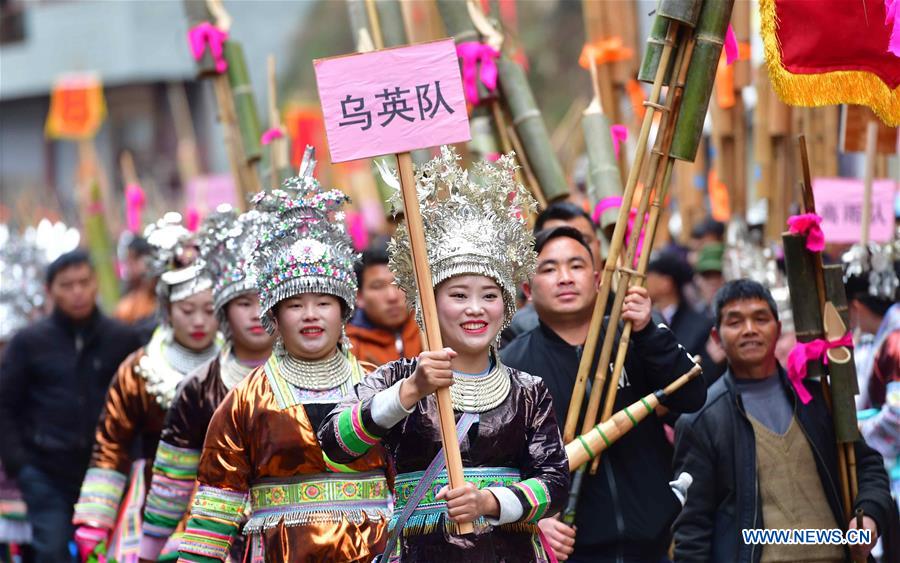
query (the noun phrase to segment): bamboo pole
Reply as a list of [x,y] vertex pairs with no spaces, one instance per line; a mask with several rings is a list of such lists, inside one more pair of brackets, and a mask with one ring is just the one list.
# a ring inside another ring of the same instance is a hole
[[679,377],[663,389],[647,395],[616,413],[607,420],[592,427],[589,431],[578,436],[572,441],[565,445],[570,471],[576,471],[589,461],[596,458],[615,442],[638,425],[644,419],[656,410],[658,406],[664,403],[669,396],[700,375],[702,371],[699,365],[695,365],[692,369]]
[[866,136],[864,190],[862,216],[862,230],[861,243],[864,248],[867,248],[870,238],[870,232],[872,205],[872,194],[877,145],[878,125],[876,121],[871,120],[867,123]]
[[608,257],[602,275],[600,290],[594,307],[593,314],[574,387],[564,428],[564,441],[569,442],[574,438],[584,396],[588,377],[596,348],[618,258],[621,251],[631,205],[644,156],[655,112],[660,106],[658,104],[665,72],[671,57],[679,26],[678,22],[671,22],[669,26],[660,58],[661,63],[658,67],[649,98],[645,104],[647,108],[638,138],[634,162],[630,170],[623,196],[623,201],[613,233]]
[[[283,136],[271,140],[269,144],[270,172],[270,187],[274,189],[279,187],[285,171],[290,167],[288,140]],[[284,134],[284,129],[277,103],[276,63],[274,54],[269,54],[267,61],[267,71],[268,93],[267,97],[270,128],[280,130]]]

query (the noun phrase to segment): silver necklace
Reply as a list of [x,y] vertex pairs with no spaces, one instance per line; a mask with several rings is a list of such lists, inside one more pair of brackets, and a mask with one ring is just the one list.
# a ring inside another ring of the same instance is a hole
[[283,378],[294,386],[304,389],[319,390],[326,390],[338,387],[345,383],[351,376],[351,366],[345,355],[337,351],[330,358],[316,361],[309,361],[298,359],[287,353],[280,357],[279,370]]
[[184,347],[172,338],[171,342],[167,342],[164,351],[165,358],[168,364],[176,371],[184,375],[190,374],[197,368],[204,363],[212,359],[218,351],[215,342],[202,351],[196,352]]
[[220,369],[220,377],[227,390],[231,390],[239,383],[255,368],[252,366],[245,365],[239,361],[233,353],[232,347],[230,345],[226,348],[224,348],[221,354]]
[[453,383],[450,387],[451,399],[455,411],[480,413],[494,409],[504,401],[509,393],[511,386],[510,378],[505,366],[495,359],[493,368],[483,375],[474,375],[453,373]]

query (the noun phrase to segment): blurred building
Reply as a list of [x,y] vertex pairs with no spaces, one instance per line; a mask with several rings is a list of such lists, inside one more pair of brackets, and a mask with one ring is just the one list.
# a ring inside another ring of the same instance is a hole
[[[201,172],[217,174],[229,172],[210,83],[194,82],[194,63],[186,42],[187,25],[181,0],[146,0],[124,1],[82,0],[0,0],[0,204],[6,207],[5,212],[25,223],[37,217],[59,213],[66,221],[77,222],[74,186],[78,156],[76,143],[46,140],[43,133],[52,87],[58,76],[72,72],[95,72],[104,82],[108,117],[94,142],[114,200],[120,202],[124,187],[118,159],[124,150],[131,152],[150,205],[175,205],[180,199],[181,188],[178,174],[176,126],[170,101],[172,92],[184,92],[190,110]],[[279,75],[292,61],[287,58],[294,35],[301,31],[312,2],[254,1],[225,0],[224,6],[233,18],[231,36],[243,44],[262,121],[266,125],[266,57],[270,52],[278,55]]]

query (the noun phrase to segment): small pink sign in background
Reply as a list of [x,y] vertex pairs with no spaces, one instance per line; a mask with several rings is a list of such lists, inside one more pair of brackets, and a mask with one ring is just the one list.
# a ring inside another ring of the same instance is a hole
[[[860,241],[862,232],[862,222],[864,185],[862,180],[850,178],[814,178],[813,187],[817,214],[823,217],[821,225],[827,243],[855,243]],[[890,179],[882,179],[873,181],[872,192],[872,209],[870,227],[870,240],[876,242],[885,242],[891,239],[894,227],[894,201],[897,183]]]
[[331,158],[335,163],[466,141],[471,138],[456,49],[452,38],[415,45],[388,49],[369,53],[314,60],[314,65]]

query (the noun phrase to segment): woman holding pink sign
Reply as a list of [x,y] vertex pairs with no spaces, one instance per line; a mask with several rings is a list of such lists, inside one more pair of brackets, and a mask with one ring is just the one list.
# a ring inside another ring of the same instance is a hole
[[[428,261],[432,272],[441,336],[447,348],[386,364],[363,380],[325,420],[318,437],[328,458],[343,463],[351,462],[382,442],[397,471],[394,492],[395,504],[383,561],[545,562],[551,559],[535,523],[561,510],[569,485],[568,463],[553,412],[550,394],[540,379],[501,364],[493,343],[515,313],[515,287],[533,271],[535,260],[531,236],[524,219],[534,201],[521,185],[515,184],[513,159],[502,156],[498,166],[479,162],[471,177],[457,165],[458,156],[445,146],[441,155],[417,173],[419,200],[424,221]],[[467,486],[449,489],[434,391],[446,387],[450,389]],[[407,228],[401,225],[391,244],[391,267],[422,325]],[[474,523],[475,534],[458,535],[457,523]]]

